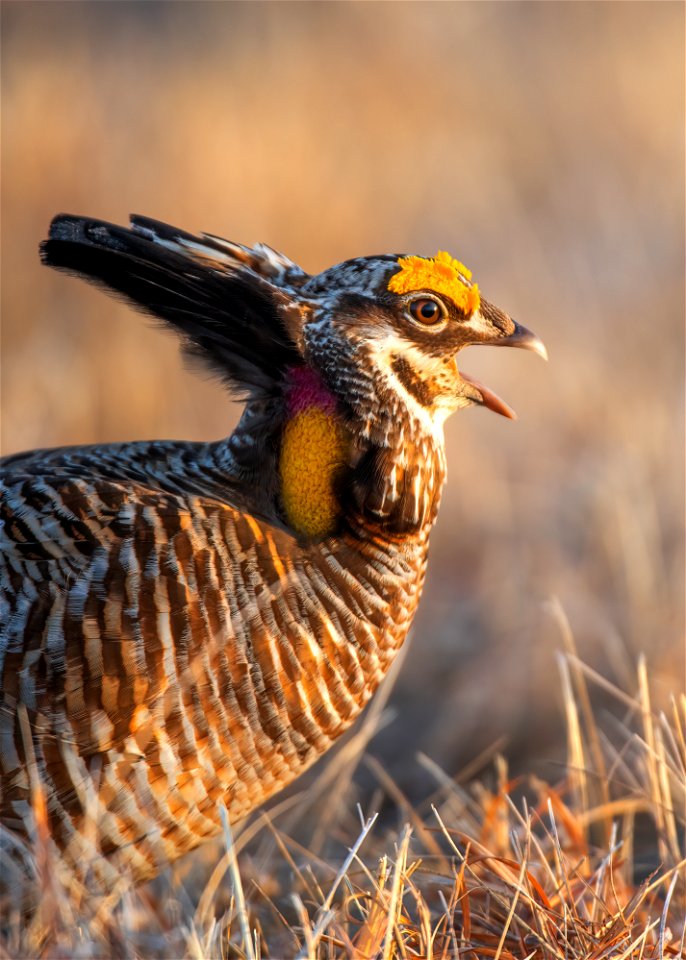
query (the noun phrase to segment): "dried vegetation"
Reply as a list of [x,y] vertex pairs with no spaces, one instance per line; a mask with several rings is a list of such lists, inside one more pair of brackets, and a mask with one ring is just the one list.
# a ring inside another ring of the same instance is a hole
[[[28,924],[22,923],[18,905],[7,911],[0,957],[23,957],[260,958],[493,958],[497,960],[642,960],[683,956],[686,942],[686,697],[674,698],[667,713],[653,710],[645,662],[640,660],[632,695],[613,686],[569,653],[559,659],[568,735],[566,770],[554,785],[534,777],[512,781],[503,758],[496,758],[493,786],[450,778],[424,755],[415,759],[437,786],[426,806],[413,809],[376,762],[378,779],[384,792],[393,794],[404,823],[398,830],[357,806],[357,817],[351,815],[350,777],[380,716],[377,708],[324,772],[313,796],[296,795],[243,827],[234,838],[226,822],[223,849],[212,847],[217,861],[200,885],[197,863],[171,871],[155,883],[134,891],[122,877],[121,887],[97,897],[64,874],[49,847],[40,789],[36,791],[37,853],[34,864],[39,906]],[[284,829],[289,810],[316,807],[325,795],[329,822],[309,830],[309,847],[297,839],[303,828]],[[589,707],[589,687],[602,686],[616,704],[615,721],[607,728],[599,727]]]

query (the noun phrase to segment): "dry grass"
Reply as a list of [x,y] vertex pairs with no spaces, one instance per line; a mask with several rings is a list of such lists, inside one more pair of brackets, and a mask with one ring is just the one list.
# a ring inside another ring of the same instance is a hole
[[[567,769],[554,785],[533,777],[511,781],[504,758],[497,757],[493,787],[477,781],[462,786],[424,756],[417,759],[436,787],[425,807],[413,809],[375,761],[382,791],[394,793],[404,824],[398,828],[358,809],[351,816],[348,764],[360,760],[366,739],[364,732],[327,772],[330,821],[325,838],[310,826],[308,847],[282,826],[286,813],[261,814],[234,838],[225,821],[224,852],[214,847],[216,861],[202,887],[192,871],[182,880],[183,869],[139,890],[122,887],[100,898],[62,874],[46,837],[39,788],[35,804],[38,829],[35,868],[40,907],[27,927],[9,911],[0,956],[18,958],[106,957],[277,958],[493,958],[497,960],[611,960],[683,957],[686,940],[686,697],[674,697],[668,714],[654,712],[644,661],[639,662],[633,693],[621,691],[568,653],[559,658],[568,736]],[[588,709],[590,688],[604,686],[616,706],[613,722],[600,726]],[[306,816],[313,800],[299,797],[299,817]]]

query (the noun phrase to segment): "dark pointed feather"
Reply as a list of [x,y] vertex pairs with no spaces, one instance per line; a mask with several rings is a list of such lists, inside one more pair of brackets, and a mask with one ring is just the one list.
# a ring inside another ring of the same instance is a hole
[[184,241],[211,247],[211,242],[158,222],[135,217],[132,230],[98,220],[59,214],[52,222],[48,239],[41,244],[41,258],[46,265],[84,278],[126,299],[144,312],[162,320],[184,335],[187,351],[225,379],[234,390],[248,394],[271,393],[287,367],[303,362],[285,328],[283,316],[289,305],[289,295],[219,248],[216,265],[184,248]]

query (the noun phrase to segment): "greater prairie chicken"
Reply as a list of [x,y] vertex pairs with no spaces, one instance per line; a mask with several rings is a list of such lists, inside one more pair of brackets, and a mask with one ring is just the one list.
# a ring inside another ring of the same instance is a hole
[[33,779],[41,783],[51,836],[70,865],[112,877],[124,871],[140,881],[219,831],[221,801],[236,821],[301,774],[351,724],[385,675],[410,626],[423,585],[428,542],[445,478],[443,422],[456,409],[477,403],[510,417],[513,413],[495,394],[457,369],[456,353],[468,344],[503,344],[545,352],[540,340],[484,299],[466,267],[442,251],[432,258],[391,254],[353,259],[313,276],[264,244],[252,248],[204,234],[196,236],[143,217],[132,217],[130,228],[63,214],[54,220],[41,252],[44,263],[100,284],[177,329],[191,354],[201,359],[247,402],[239,425],[230,438],[211,443],[154,441],[42,450],[10,456],[3,463],[0,675],[2,679],[0,745],[1,818],[8,836],[31,839]]

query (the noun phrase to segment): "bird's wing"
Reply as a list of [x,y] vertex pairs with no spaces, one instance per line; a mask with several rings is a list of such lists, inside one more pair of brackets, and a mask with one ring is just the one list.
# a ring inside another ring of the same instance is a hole
[[[89,218],[60,214],[52,222],[48,239],[40,246],[44,264],[82,277],[125,299],[146,313],[169,324],[183,336],[187,353],[220,375],[239,394],[270,395],[288,367],[303,363],[297,344],[304,308],[293,295],[293,287],[279,285],[288,272],[284,258],[265,247],[250,248],[202,235],[195,236],[153,220],[135,216],[128,228]],[[291,274],[299,269],[292,265]]]

